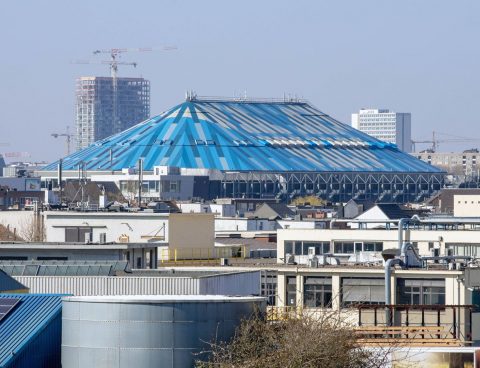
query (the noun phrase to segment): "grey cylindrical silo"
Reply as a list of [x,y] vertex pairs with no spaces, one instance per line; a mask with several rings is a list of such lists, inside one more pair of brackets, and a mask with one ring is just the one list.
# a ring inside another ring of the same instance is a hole
[[99,296],[65,297],[63,301],[62,322],[62,364],[63,368],[100,367],[116,368],[125,367],[131,368],[162,367],[174,368],[192,367],[198,353],[213,339],[224,340],[231,338],[241,319],[252,315],[258,307],[261,312],[266,310],[265,298],[255,297],[236,297],[205,295],[154,296]]

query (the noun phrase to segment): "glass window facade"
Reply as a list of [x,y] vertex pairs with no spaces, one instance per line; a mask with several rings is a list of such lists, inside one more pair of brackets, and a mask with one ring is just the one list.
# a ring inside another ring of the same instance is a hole
[[286,291],[286,305],[289,306],[296,306],[296,295],[297,291],[296,282],[296,277],[294,276],[287,276],[286,279],[286,286],[287,284]]
[[329,277],[304,277],[304,290],[303,294],[304,298],[304,304],[303,302],[305,308],[312,308],[331,307],[332,297],[332,279]]
[[308,255],[308,249],[311,247],[315,248],[315,254],[318,255],[330,253],[330,242],[323,242],[301,241],[286,241],[284,244],[285,250],[284,248],[285,254],[300,255]]
[[446,243],[445,245],[446,249],[452,249],[454,255],[465,256],[470,256],[476,258],[480,257],[480,244],[474,244],[470,243],[468,244],[450,243]]
[[429,305],[445,305],[445,280],[425,279],[397,279],[397,304]]
[[370,242],[354,241],[356,242],[348,241],[334,241],[334,253],[339,254],[349,254],[357,252],[381,252],[383,249],[383,242]]
[[271,305],[272,306],[276,305],[277,285],[277,275],[275,274],[270,274],[267,272],[262,272],[261,293],[261,295],[267,298],[267,305]]
[[385,283],[383,278],[351,278],[342,278],[342,292],[341,294],[342,306],[346,307],[358,304],[385,304]]

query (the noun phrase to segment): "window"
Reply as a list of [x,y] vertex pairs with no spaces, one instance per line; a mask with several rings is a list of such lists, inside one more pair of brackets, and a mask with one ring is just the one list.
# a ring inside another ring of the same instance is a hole
[[273,307],[276,303],[277,287],[277,276],[274,274],[270,274],[267,272],[262,272],[261,293],[261,295],[267,298],[267,305],[272,305]]
[[331,307],[332,297],[332,279],[329,277],[304,277],[304,307],[308,308]]
[[320,255],[325,254],[330,252],[330,243],[328,242],[306,242],[304,241],[302,245],[303,249],[303,255],[308,255],[308,249],[312,247],[316,248],[315,249],[315,255]]
[[85,240],[92,241],[92,228],[90,227],[66,227],[65,230],[65,242],[84,242],[87,241]]
[[368,252],[379,252],[383,251],[383,242],[364,242],[363,245],[363,251]]
[[180,191],[180,181],[176,180],[162,180],[160,184],[161,186],[161,192],[168,192],[179,193]]
[[289,306],[296,306],[296,289],[297,291],[296,284],[296,277],[294,276],[287,276],[286,279],[286,285],[287,283],[286,292],[286,305]]
[[356,304],[385,304],[385,284],[384,279],[378,278],[342,278],[342,306],[348,306]]
[[16,261],[24,261],[28,260],[28,257],[26,256],[0,256],[0,260],[11,261],[11,260]]
[[322,242],[300,241],[285,241],[285,254],[302,255],[308,255],[308,249],[314,246],[316,255],[320,255],[330,253],[330,242]]
[[68,257],[64,256],[40,256],[36,258],[38,259],[36,260],[43,261],[48,261],[52,260],[57,261],[67,261],[68,259]]
[[346,254],[349,253],[354,253],[354,243],[352,242],[334,242],[334,253]]
[[445,246],[446,250],[451,249],[453,250],[453,255],[464,256],[470,256],[476,258],[480,256],[480,244],[478,243],[461,244],[453,243],[446,243]]
[[397,279],[397,298],[400,304],[427,305],[445,305],[445,280],[425,279]]
[[179,192],[179,188],[180,186],[178,181],[170,181],[170,190],[168,191],[173,192]]
[[298,242],[286,241],[285,244],[285,254],[300,255],[302,254],[302,242]]

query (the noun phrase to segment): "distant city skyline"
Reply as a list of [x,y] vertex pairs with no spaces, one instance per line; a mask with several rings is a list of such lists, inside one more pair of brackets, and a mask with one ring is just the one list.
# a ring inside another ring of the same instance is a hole
[[[480,74],[477,67],[480,51],[477,39],[480,29],[476,16],[480,10],[480,3],[469,1],[452,2],[427,0],[420,2],[411,0],[395,3],[368,0],[337,3],[310,1],[296,7],[289,1],[240,2],[148,1],[133,2],[87,0],[81,3],[70,3],[54,0],[47,5],[33,1],[3,3],[0,26],[4,56],[0,61],[1,84],[0,143],[10,143],[0,147],[0,152],[30,152],[32,161],[51,161],[65,155],[65,142],[50,135],[75,129],[75,79],[83,75],[109,76],[108,65],[78,65],[70,62],[79,59],[98,61],[105,59],[92,54],[92,50],[115,47],[154,47],[172,43],[179,48],[173,53],[154,52],[123,55],[122,62],[138,62],[138,68],[119,68],[119,77],[143,77],[151,81],[151,116],[184,101],[185,91],[194,89],[199,95],[230,96],[244,94],[255,97],[282,97],[284,93],[304,97],[321,110],[346,124],[350,124],[350,114],[366,106],[386,106],[394,111],[409,111],[414,116],[412,139],[429,139],[432,131],[477,138],[478,115],[476,109],[480,91]],[[480,146],[480,142],[442,143],[440,151],[460,150]]]

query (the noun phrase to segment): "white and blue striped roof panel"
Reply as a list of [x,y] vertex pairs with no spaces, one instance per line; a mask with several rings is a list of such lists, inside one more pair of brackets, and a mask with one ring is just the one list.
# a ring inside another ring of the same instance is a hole
[[[440,173],[440,170],[397,149],[394,145],[380,141],[332,118],[305,102],[267,102],[208,100],[198,100],[194,99],[183,103],[159,115],[134,126],[125,131],[102,140],[65,158],[63,162],[63,170],[75,170],[83,161],[87,170],[117,170],[136,166],[139,158],[144,158],[144,169],[150,170],[159,165],[187,168],[217,169],[223,171],[258,171],[281,172],[295,171],[310,172],[334,171],[353,172],[411,172]],[[58,163],[51,163],[44,170],[55,170]]]

